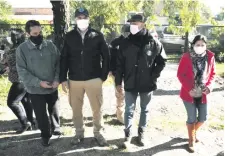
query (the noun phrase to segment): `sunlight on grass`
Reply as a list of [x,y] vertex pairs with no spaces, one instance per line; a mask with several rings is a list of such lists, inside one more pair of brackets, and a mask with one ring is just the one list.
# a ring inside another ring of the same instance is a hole
[[103,84],[103,86],[107,86],[114,85],[114,81],[112,77],[111,76],[109,77],[108,78]]
[[62,126],[61,129],[64,135],[67,136],[73,136],[74,134],[74,129],[72,127],[66,126]]
[[168,54],[167,57],[167,62],[172,63],[179,63],[180,57],[181,59],[182,54]]
[[222,76],[220,77],[224,77],[224,63],[217,63],[216,66],[216,71],[217,75]]
[[218,121],[211,121],[213,122],[209,122],[208,124],[210,128],[218,130],[224,130],[224,124],[222,122]]
[[211,128],[218,130],[223,130],[224,128],[224,115],[221,113],[219,116],[218,112],[214,111],[210,111],[210,113],[207,123],[207,125]]
[[9,89],[11,85],[12,84],[8,81],[8,77],[4,76],[0,76],[0,105],[4,105],[2,106],[6,105],[6,101]]
[[180,118],[176,119],[169,119],[168,121],[168,118],[162,118],[158,119],[150,119],[149,123],[148,124],[148,128],[150,128],[153,126],[151,125],[160,126],[160,128],[164,129],[167,128],[178,128],[183,127],[185,126],[185,122],[186,122],[184,118],[184,120],[178,119]]

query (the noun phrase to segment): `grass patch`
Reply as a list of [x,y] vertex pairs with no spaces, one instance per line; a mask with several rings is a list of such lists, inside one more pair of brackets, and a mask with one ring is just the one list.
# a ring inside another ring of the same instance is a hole
[[216,74],[224,78],[224,63],[216,63]]
[[64,136],[73,136],[74,134],[74,129],[68,126],[62,126],[61,129],[63,133]]
[[109,86],[114,85],[114,80],[112,76],[109,76],[107,80],[103,83],[103,86]]
[[11,84],[8,80],[8,77],[6,76],[0,76],[0,105],[5,106],[6,104],[7,97]]
[[178,53],[174,54],[167,54],[167,62],[172,63],[179,63],[180,57],[181,59],[182,54],[176,54]]
[[210,122],[209,125],[210,128],[218,130],[224,130],[224,124],[220,122]]
[[223,112],[219,112],[215,111],[212,112],[211,110],[210,113],[207,123],[208,121],[208,126],[213,129],[219,130],[223,130],[224,128],[224,117]]

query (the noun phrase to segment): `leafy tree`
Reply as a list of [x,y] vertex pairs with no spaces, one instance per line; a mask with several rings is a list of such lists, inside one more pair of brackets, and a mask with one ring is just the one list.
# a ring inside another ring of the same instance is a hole
[[69,4],[70,4],[68,0],[62,0],[58,1],[50,0],[51,4],[52,2],[53,9],[52,7],[53,12],[54,30],[54,37],[53,41],[59,50],[61,50],[63,46],[64,37],[66,32],[68,31],[70,23]]
[[12,13],[12,10],[11,5],[9,5],[6,1],[2,1],[2,0],[0,2],[0,19],[4,19],[5,18]]
[[[203,14],[202,9],[204,6],[201,2],[193,0],[172,0],[174,1],[169,0],[165,0],[164,2],[164,6],[163,13],[169,17],[169,22],[170,26],[169,28],[174,32],[178,34],[184,35],[185,33],[185,43],[184,50],[187,51],[188,51],[189,45],[189,39],[188,41],[189,36],[189,32],[190,32],[196,28],[196,24],[197,25],[203,21],[202,17],[201,19],[202,12]],[[178,14],[179,18],[179,20],[176,19]],[[180,25],[183,27],[178,27],[176,26]],[[179,21],[180,19],[180,23]]]
[[219,21],[224,21],[224,7],[221,7],[221,10],[219,14],[215,16],[217,17],[215,19]]

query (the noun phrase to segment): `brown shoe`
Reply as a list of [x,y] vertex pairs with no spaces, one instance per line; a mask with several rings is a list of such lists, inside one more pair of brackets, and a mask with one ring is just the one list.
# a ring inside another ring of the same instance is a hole
[[195,125],[195,142],[197,143],[201,141],[197,138],[197,132],[201,126],[202,126],[204,122],[196,122]]
[[189,147],[188,145],[189,150],[193,153],[195,152],[195,123],[193,124],[187,124],[187,127],[189,139]]
[[103,147],[108,145],[107,141],[105,139],[102,134],[94,134],[94,136],[96,140],[99,145],[99,146]]

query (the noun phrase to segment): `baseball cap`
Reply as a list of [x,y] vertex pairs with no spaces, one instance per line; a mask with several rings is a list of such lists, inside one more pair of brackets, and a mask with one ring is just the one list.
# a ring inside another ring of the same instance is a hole
[[137,14],[133,15],[131,17],[127,22],[144,22],[142,23],[146,22],[146,20],[143,15]]
[[87,17],[89,17],[89,14],[87,9],[81,7],[81,8],[76,9],[75,13],[75,17],[77,17],[81,15],[83,15]]

